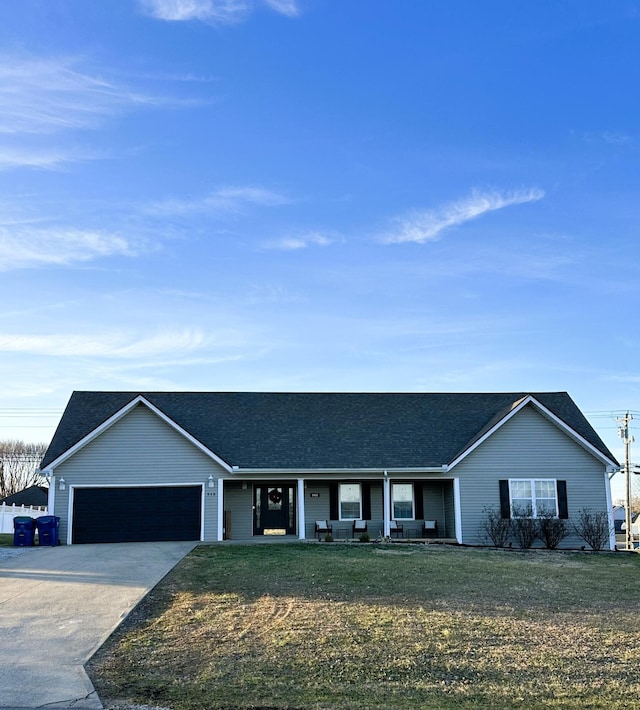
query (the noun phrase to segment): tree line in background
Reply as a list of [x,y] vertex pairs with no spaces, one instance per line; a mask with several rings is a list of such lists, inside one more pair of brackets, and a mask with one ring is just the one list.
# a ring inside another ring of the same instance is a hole
[[48,445],[44,443],[28,443],[18,440],[2,440],[0,444],[0,500],[33,485],[42,485],[44,479],[39,473],[39,466]]

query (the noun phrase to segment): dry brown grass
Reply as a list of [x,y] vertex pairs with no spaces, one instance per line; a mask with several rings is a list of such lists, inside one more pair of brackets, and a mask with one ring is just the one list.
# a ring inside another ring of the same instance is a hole
[[310,545],[216,546],[198,548],[159,586],[91,662],[89,669],[102,700],[127,700],[170,706],[178,710],[201,708],[307,708],[343,710],[475,707],[632,708],[640,694],[640,603],[638,590],[640,556],[621,554],[487,551],[433,546]]

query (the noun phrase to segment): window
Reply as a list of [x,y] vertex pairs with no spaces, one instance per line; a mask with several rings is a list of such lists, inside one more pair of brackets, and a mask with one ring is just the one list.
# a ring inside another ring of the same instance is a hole
[[557,482],[553,479],[518,479],[509,481],[510,491],[510,507],[512,517],[531,517],[535,518],[547,515],[558,516]]
[[340,520],[353,520],[362,518],[361,507],[361,487],[359,483],[350,483],[342,484],[339,485],[339,504]]
[[392,518],[395,520],[411,520],[415,519],[414,514],[414,496],[413,485],[410,483],[394,483],[392,486],[392,507],[393,513]]

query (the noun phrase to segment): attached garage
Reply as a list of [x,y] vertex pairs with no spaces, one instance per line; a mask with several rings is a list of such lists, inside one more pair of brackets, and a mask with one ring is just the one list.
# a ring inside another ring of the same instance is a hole
[[72,521],[72,543],[102,543],[188,541],[201,539],[203,486],[129,487],[122,487],[78,487],[73,490]]

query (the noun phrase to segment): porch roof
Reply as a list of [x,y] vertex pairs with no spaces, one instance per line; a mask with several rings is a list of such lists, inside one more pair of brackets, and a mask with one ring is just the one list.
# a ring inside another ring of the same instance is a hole
[[78,391],[73,393],[41,465],[45,468],[138,397],[142,397],[218,457],[231,466],[255,469],[357,469],[435,467],[450,463],[507,411],[529,394],[607,458],[615,460],[567,392],[518,393],[279,393],[257,392],[112,392]]

